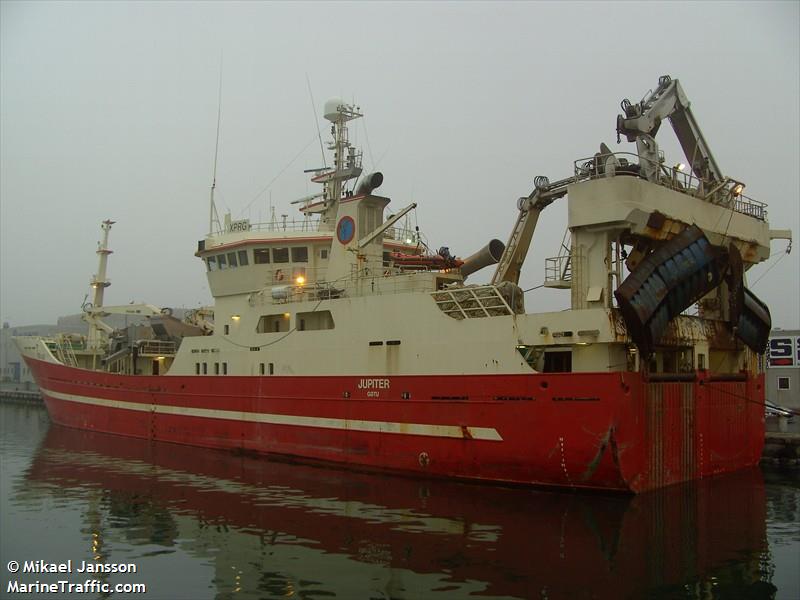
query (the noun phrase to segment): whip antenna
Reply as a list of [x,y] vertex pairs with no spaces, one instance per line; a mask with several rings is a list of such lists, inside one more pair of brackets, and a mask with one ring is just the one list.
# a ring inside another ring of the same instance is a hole
[[218,154],[221,116],[222,83],[222,53],[220,59],[219,81],[218,92],[218,109],[215,148],[211,189],[210,194],[209,234],[210,235],[214,233],[214,224],[217,224],[217,230],[221,229],[220,223],[215,204],[214,195],[215,194]]
[[323,163],[323,164],[327,169],[327,165],[321,135],[321,131],[319,125],[319,121],[317,117],[316,109],[316,105],[313,96],[313,94],[308,73],[306,73],[306,79],[311,102],[312,106],[312,112],[314,120],[317,130],[319,142]]

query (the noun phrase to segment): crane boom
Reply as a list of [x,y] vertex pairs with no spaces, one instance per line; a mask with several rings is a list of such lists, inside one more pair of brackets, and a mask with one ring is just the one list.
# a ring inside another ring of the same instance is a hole
[[657,89],[639,103],[633,104],[625,98],[622,103],[623,115],[617,115],[617,135],[625,135],[629,142],[636,142],[640,157],[644,159],[641,166],[645,176],[652,181],[658,176],[659,166],[658,148],[654,139],[663,119],[668,118],[678,139],[688,163],[696,177],[707,183],[720,183],[726,180],[710,149],[691,110],[690,103],[678,80],[666,75],[660,77]]
[[82,319],[89,324],[90,332],[94,333],[93,339],[96,345],[100,343],[101,335],[98,333],[101,331],[108,335],[114,331],[114,328],[104,322],[103,318],[110,315],[125,315],[141,317],[147,317],[165,314],[165,309],[150,304],[140,303],[138,304],[133,304],[114,306],[106,306],[96,307],[87,305],[84,309]]
[[558,181],[552,184],[543,176],[538,176],[534,179],[535,189],[529,196],[520,198],[518,202],[519,215],[490,283],[496,285],[504,281],[508,281],[518,284],[522,266],[526,257],[541,211],[555,200],[566,195],[568,185],[577,181],[582,177],[577,176]]

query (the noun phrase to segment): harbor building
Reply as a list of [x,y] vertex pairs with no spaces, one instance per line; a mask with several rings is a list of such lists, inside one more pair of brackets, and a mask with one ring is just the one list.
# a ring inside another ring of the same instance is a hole
[[800,409],[800,329],[787,330],[775,329],[771,332],[767,354],[766,385],[767,400],[784,408]]

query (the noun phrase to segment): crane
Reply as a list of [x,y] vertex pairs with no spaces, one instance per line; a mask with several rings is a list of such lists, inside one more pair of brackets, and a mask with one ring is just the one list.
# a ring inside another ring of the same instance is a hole
[[650,181],[656,182],[659,176],[660,164],[658,146],[654,139],[664,118],[669,120],[694,175],[704,183],[712,188],[718,185],[724,185],[728,180],[723,174],[710,149],[691,110],[691,104],[678,80],[666,75],[659,77],[658,87],[646,98],[635,104],[626,99],[620,104],[624,114],[617,117],[617,134],[619,143],[621,134],[625,136],[629,142],[636,142],[640,161],[641,174]]
[[541,211],[554,201],[566,195],[568,186],[586,176],[575,176],[560,180],[551,184],[546,176],[538,176],[534,178],[535,189],[526,197],[520,197],[517,204],[519,211],[518,217],[491,281],[494,286],[506,280],[518,285],[522,265],[526,257]]
[[169,309],[164,309],[150,304],[142,303],[112,306],[95,306],[91,304],[84,304],[82,318],[89,326],[88,348],[101,348],[107,336],[114,332],[114,328],[104,322],[102,318],[112,315],[125,315],[137,317],[148,317],[172,313]]

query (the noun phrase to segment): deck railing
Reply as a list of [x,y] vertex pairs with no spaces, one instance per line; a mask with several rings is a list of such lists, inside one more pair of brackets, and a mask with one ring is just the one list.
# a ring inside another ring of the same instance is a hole
[[[306,219],[290,219],[253,223],[244,220],[245,224],[234,230],[224,232],[224,234],[253,232],[274,233],[287,233],[318,232],[320,227],[320,219],[314,218]],[[382,236],[387,239],[410,244],[417,242],[418,234],[415,229],[395,226],[387,229]]]
[[[659,162],[656,167],[659,173],[656,183],[673,190],[716,204],[728,207],[734,211],[764,221],[767,217],[766,204],[742,194],[743,184],[727,177],[723,182],[707,182],[684,170],[676,167],[669,167]],[[577,159],[574,163],[574,173],[576,177],[595,179],[611,176],[639,176],[640,162],[648,160],[635,154],[626,152],[616,152]],[[606,163],[610,157],[615,157],[617,162],[613,175],[606,172]]]
[[177,345],[174,341],[151,340],[140,340],[136,342],[139,356],[171,356],[175,354],[177,350]]

